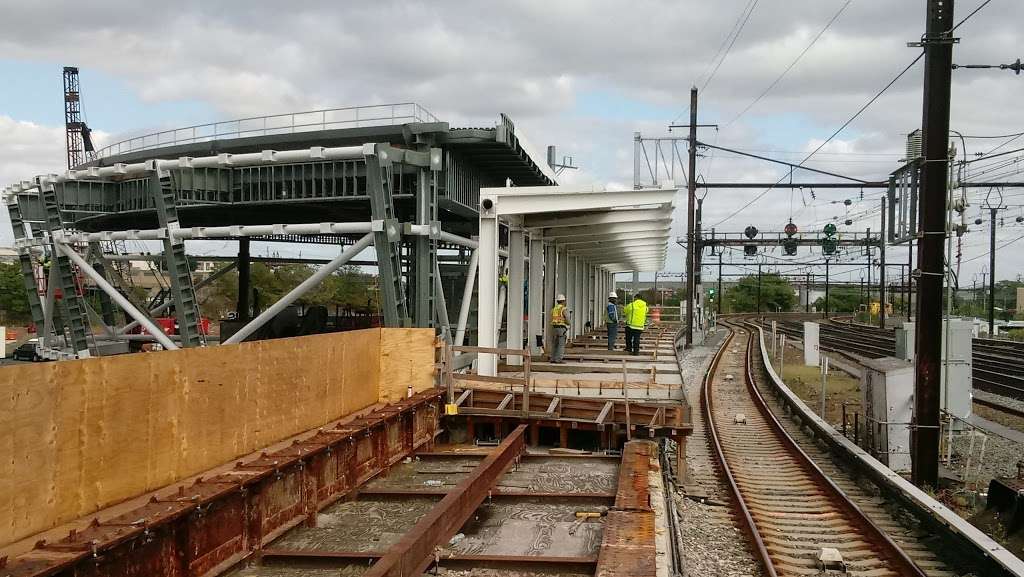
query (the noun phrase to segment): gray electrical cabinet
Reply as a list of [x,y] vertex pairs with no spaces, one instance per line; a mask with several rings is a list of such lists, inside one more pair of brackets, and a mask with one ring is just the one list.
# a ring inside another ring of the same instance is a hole
[[906,472],[910,470],[910,425],[913,413],[914,366],[907,361],[890,357],[862,360],[861,392],[864,421],[862,427],[861,444],[870,454],[896,472]]
[[[972,399],[973,395],[972,370],[973,322],[961,319],[944,320],[942,336],[942,359],[946,361],[946,327],[945,323],[949,323],[950,344],[948,369],[944,364],[941,369],[942,378],[940,407],[961,419],[966,419],[972,414]],[[949,378],[947,388],[947,369]],[[958,422],[957,428],[963,424]]]

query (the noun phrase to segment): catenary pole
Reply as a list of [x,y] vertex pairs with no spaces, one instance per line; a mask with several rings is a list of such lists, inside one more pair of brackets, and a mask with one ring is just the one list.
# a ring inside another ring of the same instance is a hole
[[921,170],[920,197],[921,233],[918,240],[917,325],[915,332],[916,354],[914,406],[914,427],[912,435],[912,481],[919,486],[937,487],[938,478],[941,346],[941,339],[935,338],[942,330],[942,299],[944,274],[943,245],[946,233],[946,205],[948,169],[948,152],[952,59],[953,0],[928,0],[926,32],[922,40],[925,53],[922,135],[924,165]]
[[689,156],[688,161],[687,227],[686,283],[686,298],[687,302],[686,311],[687,318],[685,348],[691,348],[693,341],[693,323],[695,292],[695,255],[694,220],[696,189],[696,165],[697,143],[696,137],[697,123],[697,87],[693,86],[690,92]]

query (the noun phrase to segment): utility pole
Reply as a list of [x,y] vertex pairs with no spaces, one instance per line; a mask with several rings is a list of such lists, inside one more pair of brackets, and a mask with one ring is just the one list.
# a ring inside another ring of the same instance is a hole
[[692,348],[693,338],[693,322],[695,291],[695,256],[696,244],[694,236],[694,224],[696,191],[697,117],[697,86],[692,86],[690,93],[690,109],[688,170],[687,219],[687,247],[686,268],[687,280],[686,285],[687,311],[685,348]]
[[761,299],[762,269],[762,265],[758,263],[757,289],[757,296],[756,300],[757,306],[757,314],[760,318],[761,308]]
[[809,314],[811,303],[810,299],[811,281],[811,277],[810,273],[806,273],[805,288],[805,312]]
[[944,242],[946,234],[946,203],[948,180],[948,148],[953,40],[951,33],[953,27],[954,0],[928,0],[926,32],[921,41],[925,54],[925,65],[923,95],[922,146],[923,163],[920,180],[920,216],[921,230],[918,242],[918,286],[914,412],[911,447],[912,461],[912,481],[919,486],[937,487],[940,431],[941,340],[935,336],[941,334],[943,317]]
[[829,309],[830,305],[829,300],[830,288],[829,284],[830,280],[829,267],[830,260],[826,258],[825,263],[825,287],[824,310],[824,319],[828,320],[829,316]]
[[883,196],[881,200],[881,215],[880,240],[880,279],[879,292],[880,296],[879,325],[880,328],[885,328],[886,322],[886,301],[887,297],[886,284],[886,205],[886,200]]
[[995,335],[994,330],[995,274],[996,244],[996,217],[999,207],[989,207],[990,213],[990,225],[989,280],[988,315],[989,335],[989,339]]
[[718,298],[717,303],[717,314],[721,316],[722,310],[722,301],[724,297],[722,290],[722,259],[723,253],[720,251],[718,255],[719,256],[718,269],[718,278],[717,282],[718,286],[717,295]]

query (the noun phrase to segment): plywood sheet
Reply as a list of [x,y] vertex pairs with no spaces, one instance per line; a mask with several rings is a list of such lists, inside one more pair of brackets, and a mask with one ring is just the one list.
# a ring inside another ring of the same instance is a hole
[[[429,329],[375,329],[206,348],[125,355],[64,362],[19,365],[0,369],[0,546],[228,462],[237,457],[382,401],[393,400],[411,384],[417,392],[433,384],[433,332]],[[386,387],[382,387],[382,369],[387,369]]]
[[414,393],[431,388],[434,384],[435,359],[436,349],[433,329],[423,328],[384,329],[381,339],[380,368],[381,374],[380,401],[388,403],[395,402],[407,396],[410,386]]

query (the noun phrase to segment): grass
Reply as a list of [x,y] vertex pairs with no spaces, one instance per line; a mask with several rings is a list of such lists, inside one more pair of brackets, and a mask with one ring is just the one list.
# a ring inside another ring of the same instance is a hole
[[[820,415],[821,399],[821,375],[819,366],[804,366],[802,348],[787,346],[785,353],[785,365],[781,375],[786,385],[816,413]],[[842,407],[845,402],[850,427],[852,427],[852,414],[860,410],[860,381],[833,367],[828,373],[826,391],[826,409],[825,420],[841,429],[842,417]],[[778,373],[778,358],[772,361]]]

